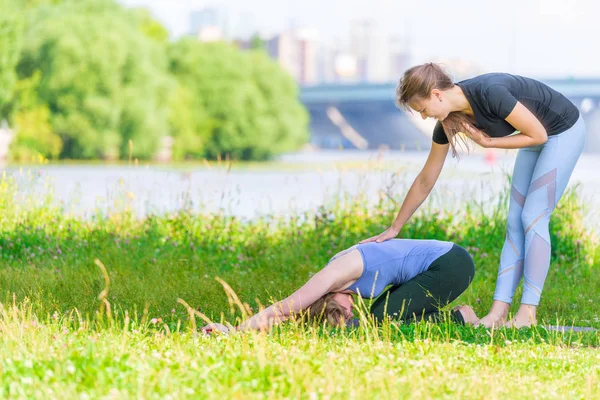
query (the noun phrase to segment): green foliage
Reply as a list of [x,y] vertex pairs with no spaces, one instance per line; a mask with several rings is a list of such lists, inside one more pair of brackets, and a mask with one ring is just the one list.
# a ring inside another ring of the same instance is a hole
[[[275,154],[296,149],[307,140],[308,115],[299,102],[296,84],[262,49],[245,52],[225,43],[202,44],[190,38],[170,44],[168,31],[145,10],[125,8],[114,0],[0,0],[0,116],[22,125],[20,137],[11,149],[13,161],[23,161],[37,155],[54,158],[59,150],[59,158],[84,159],[153,158],[167,137],[173,138],[173,159],[212,158],[228,155],[234,159],[265,160]],[[28,87],[35,79],[35,93],[28,93],[34,101],[27,107],[22,104],[23,99],[13,93],[18,80],[20,87]]]
[[16,132],[16,136],[11,144],[9,155],[12,161],[23,162],[35,162],[41,159],[57,159],[62,149],[62,141],[59,136],[54,133],[50,124],[50,112],[46,105],[39,104],[37,97],[37,89],[40,79],[40,73],[36,72],[31,78],[21,80],[17,84],[15,99],[13,106],[15,111],[13,121]]
[[[104,215],[99,213],[86,220],[63,215],[61,207],[51,206],[51,199],[35,198],[27,208],[14,201],[17,181],[5,178],[0,185],[0,285],[7,294],[16,293],[18,299],[34,295],[48,300],[42,312],[62,311],[76,307],[83,313],[93,313],[98,307],[96,296],[102,289],[103,278],[94,267],[94,258],[100,259],[108,268],[112,283],[108,299],[114,307],[128,309],[149,307],[156,317],[168,318],[178,296],[184,299],[212,318],[218,318],[221,312],[228,310],[228,301],[222,287],[214,278],[219,277],[229,283],[241,299],[255,307],[289,295],[324,265],[332,255],[385,228],[396,212],[395,204],[385,201],[367,208],[358,198],[340,201],[317,211],[285,218],[271,216],[249,222],[219,214],[197,214],[187,211],[138,219],[129,211],[125,195],[123,211]],[[538,320],[553,324],[558,320],[599,327],[600,309],[592,296],[600,288],[598,239],[583,229],[581,203],[574,194],[567,193],[552,219],[552,231],[561,234],[553,237],[552,265],[546,283]],[[473,305],[479,314],[486,312],[491,304],[501,248],[505,233],[506,209],[502,202],[497,209],[485,214],[476,207],[467,207],[464,212],[444,215],[426,212],[414,216],[401,233],[402,237],[450,240],[468,249],[476,262],[476,279],[458,301]],[[228,315],[232,321],[240,314]],[[33,270],[37,279],[30,279]]]
[[297,87],[290,76],[286,73],[262,51],[243,52],[231,45],[224,43],[202,43],[190,38],[185,38],[173,44],[170,48],[170,70],[182,85],[191,90],[199,105],[206,112],[213,122],[213,130],[205,148],[206,156],[213,158],[227,153],[232,159],[266,159],[279,152],[297,149],[300,144],[307,140],[308,115],[297,100]]
[[[49,194],[17,200],[24,177],[10,178],[0,177],[0,337],[0,398],[54,398],[59,391],[64,398],[89,397],[262,398],[301,398],[305,392],[316,393],[313,397],[454,398],[520,397],[525,391],[543,398],[594,398],[600,378],[599,360],[600,332],[560,333],[542,328],[489,330],[450,323],[397,325],[386,322],[378,326],[362,323],[358,329],[333,329],[287,322],[268,333],[246,332],[226,337],[205,337],[193,329],[205,324],[194,309],[214,320],[235,323],[240,316],[238,306],[231,311],[229,299],[215,277],[222,278],[252,310],[290,294],[326,263],[333,254],[387,227],[398,207],[387,200],[368,208],[361,198],[340,200],[327,207],[286,218],[270,216],[248,222],[217,214],[195,214],[189,210],[137,219],[124,201],[124,212],[99,213],[84,219],[66,215]],[[600,328],[600,309],[597,303],[600,257],[597,237],[583,228],[584,209],[574,190],[564,196],[552,218],[553,244],[552,263],[537,320],[543,324],[586,325]],[[499,201],[491,212],[483,213],[479,205],[470,203],[456,215],[423,211],[413,217],[402,232],[403,237],[448,239],[467,247],[476,260],[475,281],[457,301],[473,305],[479,314],[489,309],[506,222],[506,201]],[[94,260],[101,260],[107,272],[106,278]]]
[[0,120],[7,116],[3,113],[4,107],[12,98],[14,87],[16,83],[16,73],[15,68],[17,64],[22,41],[22,36],[23,22],[18,10],[17,5],[11,0],[0,0]]
[[139,8],[141,9],[134,9],[132,13],[138,21],[139,27],[138,29],[146,36],[158,42],[166,45],[168,41],[169,37],[169,33],[166,28],[153,18],[148,10]]
[[203,107],[199,105],[196,99],[190,90],[179,83],[171,93],[171,96],[168,102],[170,133],[174,140],[173,143],[172,156],[174,160],[182,160],[190,158],[202,158],[205,154],[205,147],[210,137],[213,127],[213,121],[207,114]]
[[25,8],[30,8],[28,9],[44,6],[58,5],[59,4],[68,1],[72,1],[70,0],[14,0],[12,1],[19,2],[24,5]]
[[[36,302],[10,303],[0,304],[0,324],[3,334],[0,339],[0,398],[57,398],[104,398],[249,399],[371,398],[378,399],[414,398],[451,399],[521,398],[525,392],[535,398],[595,399],[600,379],[598,353],[599,334],[562,334],[541,329],[529,330],[489,330],[457,326],[453,324],[397,326],[386,324],[379,329],[331,330],[315,327],[298,327],[290,324],[269,334],[249,333],[208,337],[194,332],[177,317],[157,318],[141,309],[124,317],[120,310],[99,313],[95,323],[76,311],[38,316],[32,312]],[[178,303],[177,312],[186,308]]]
[[258,34],[254,34],[251,39],[250,41],[252,50],[253,49],[263,49],[265,48],[265,44],[264,40],[262,40]]
[[32,10],[26,32],[25,44],[18,69],[21,79],[26,79],[39,70],[42,76],[39,86],[39,98],[50,110],[53,129],[60,135],[64,142],[62,157],[73,158],[118,158],[127,156],[129,139],[134,142],[134,157],[149,158],[156,152],[160,138],[167,130],[167,117],[163,103],[169,87],[166,71],[166,59],[162,46],[154,40],[148,37],[132,24],[128,13],[111,1],[89,0],[80,2],[68,1],[54,7],[43,7]]
[[57,159],[62,147],[62,140],[53,132],[49,122],[50,117],[50,113],[47,107],[43,106],[38,106],[30,110],[19,112],[15,115],[15,121],[16,137],[11,144],[10,151],[10,156],[12,161],[25,162],[33,162],[42,159]]

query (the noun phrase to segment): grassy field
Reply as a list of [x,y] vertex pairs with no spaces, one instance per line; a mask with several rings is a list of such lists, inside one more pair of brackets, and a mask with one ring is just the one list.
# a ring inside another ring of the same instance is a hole
[[[386,228],[398,207],[383,195],[380,204],[367,208],[363,198],[342,199],[332,206],[289,218],[269,217],[249,222],[219,214],[205,215],[187,212],[136,219],[132,213],[99,214],[87,220],[66,216],[47,196],[17,203],[13,200],[18,189],[16,181],[6,177],[0,180],[0,394],[1,398],[391,398],[414,396],[421,398],[558,398],[599,398],[600,378],[600,332],[562,334],[539,328],[519,330],[489,330],[445,324],[364,326],[346,330],[285,324],[268,334],[250,333],[213,337],[200,336],[193,328],[204,324],[193,309],[216,321],[239,322],[242,314],[216,278],[223,279],[252,311],[290,294],[325,264],[334,253]],[[600,327],[600,247],[595,235],[585,230],[583,208],[575,192],[569,192],[560,204],[552,221],[553,257],[538,316],[539,323]],[[471,304],[481,316],[491,304],[499,256],[505,233],[506,199],[500,199],[494,210],[483,212],[480,205],[471,203],[455,213],[436,213],[425,207],[401,233],[402,237],[451,240],[471,250],[477,266],[473,284],[454,304]]]

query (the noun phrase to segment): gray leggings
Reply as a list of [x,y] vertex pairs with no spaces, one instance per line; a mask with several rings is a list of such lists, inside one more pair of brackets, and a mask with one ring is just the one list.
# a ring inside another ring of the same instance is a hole
[[520,149],[514,166],[507,225],[507,235],[502,251],[494,299],[510,304],[520,279],[524,275],[524,289],[521,303],[538,306],[550,263],[551,247],[549,231],[549,223],[550,217],[567,186],[569,180],[585,144],[586,131],[582,117],[569,129],[557,135],[550,136],[544,145]]

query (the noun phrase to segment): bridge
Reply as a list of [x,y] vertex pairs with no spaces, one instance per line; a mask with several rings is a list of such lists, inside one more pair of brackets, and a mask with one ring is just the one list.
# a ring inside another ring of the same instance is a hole
[[[325,84],[301,87],[300,99],[310,113],[311,123],[312,143],[318,147],[329,148],[377,149],[383,147],[394,149],[417,150],[430,148],[431,123],[423,123],[418,115],[411,115],[395,107],[395,94],[396,82],[376,84],[367,83],[349,84]],[[580,110],[587,125],[589,137],[586,146],[586,151],[600,152],[600,78],[595,79],[539,79],[569,98]]]

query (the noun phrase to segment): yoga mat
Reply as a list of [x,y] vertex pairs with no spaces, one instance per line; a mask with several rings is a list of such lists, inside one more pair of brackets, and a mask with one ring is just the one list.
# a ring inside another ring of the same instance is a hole
[[569,332],[589,332],[596,331],[597,329],[590,327],[565,326],[558,326],[548,325],[546,326],[542,326],[544,329],[552,331]]

